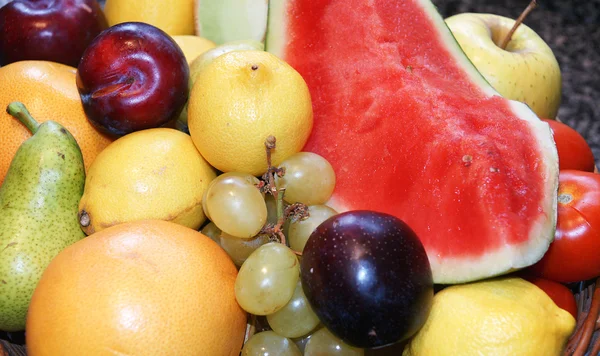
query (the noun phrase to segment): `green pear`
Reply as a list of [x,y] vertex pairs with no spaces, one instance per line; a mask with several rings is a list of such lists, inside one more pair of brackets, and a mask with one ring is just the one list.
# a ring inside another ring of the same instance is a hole
[[84,190],[85,172],[81,151],[74,137],[61,125],[53,121],[47,121],[41,124],[35,121],[21,103],[11,103],[6,110],[12,115],[17,117],[34,135],[23,142],[14,157],[0,189],[0,330],[9,331],[24,330],[27,310],[34,290],[43,272],[52,259],[64,248],[85,237],[78,220],[78,204]]

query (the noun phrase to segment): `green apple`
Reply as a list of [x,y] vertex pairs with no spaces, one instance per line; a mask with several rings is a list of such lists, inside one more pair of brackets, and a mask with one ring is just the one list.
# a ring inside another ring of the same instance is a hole
[[502,42],[515,23],[513,19],[491,14],[463,13],[446,18],[446,23],[467,56],[489,83],[504,97],[526,103],[540,118],[555,119],[561,100],[561,74],[559,65],[552,51],[542,38],[526,25],[521,24],[513,34],[505,49],[499,48]]

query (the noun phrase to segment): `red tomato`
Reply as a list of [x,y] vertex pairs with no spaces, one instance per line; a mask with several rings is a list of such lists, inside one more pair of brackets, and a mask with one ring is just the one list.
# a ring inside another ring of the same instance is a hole
[[554,134],[554,138],[557,148],[559,159],[559,169],[562,170],[570,169],[594,172],[595,168],[595,160],[591,149],[584,138],[575,130],[569,126],[556,120],[542,119],[549,124]]
[[577,306],[575,298],[570,289],[560,283],[545,279],[527,276],[523,277],[544,291],[554,302],[558,307],[568,312],[577,320]]
[[555,281],[566,283],[591,279],[600,276],[600,174],[571,170],[560,171],[559,178],[557,224],[555,238],[543,258],[530,268],[537,275]]

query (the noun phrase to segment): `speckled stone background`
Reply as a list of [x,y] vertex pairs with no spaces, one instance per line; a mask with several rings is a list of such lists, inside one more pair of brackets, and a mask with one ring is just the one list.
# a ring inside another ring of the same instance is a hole
[[[591,146],[598,166],[600,165],[600,0],[538,0],[538,5],[524,22],[543,38],[553,51],[560,65],[563,83],[562,92],[562,100],[558,115],[561,120],[580,132]],[[432,0],[442,15],[446,17],[459,13],[467,12],[492,13],[516,19],[522,11],[529,4],[529,0]]]

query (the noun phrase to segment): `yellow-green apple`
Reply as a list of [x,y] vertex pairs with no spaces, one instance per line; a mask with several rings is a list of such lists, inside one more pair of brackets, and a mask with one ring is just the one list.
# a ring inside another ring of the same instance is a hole
[[515,24],[515,20],[494,14],[463,13],[446,18],[446,23],[467,56],[489,83],[504,97],[526,103],[539,117],[552,119],[556,118],[561,99],[561,74],[559,65],[551,49],[540,36],[528,26],[521,24],[513,34],[505,49],[499,46]]

